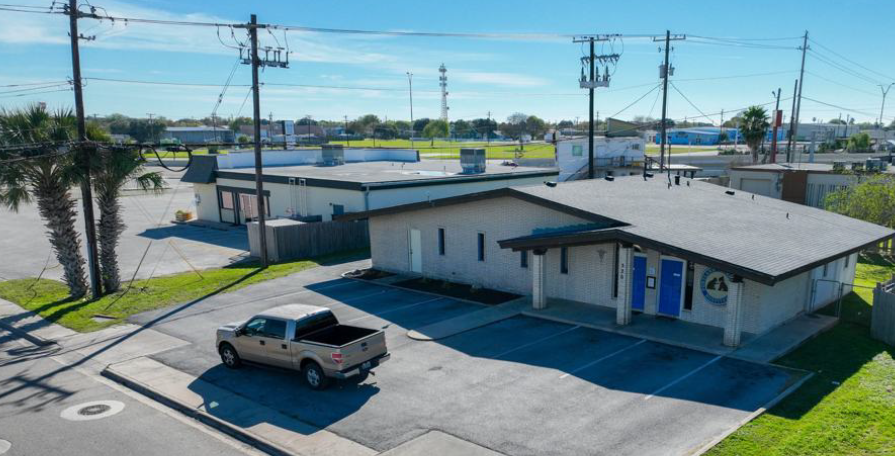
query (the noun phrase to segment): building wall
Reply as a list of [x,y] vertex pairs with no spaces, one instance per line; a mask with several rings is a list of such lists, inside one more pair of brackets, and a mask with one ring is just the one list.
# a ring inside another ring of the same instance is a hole
[[196,219],[208,221],[218,221],[219,217],[218,207],[219,207],[215,184],[201,184],[197,183],[193,185],[194,194],[197,196],[196,213]]
[[752,171],[732,170],[730,172],[729,188],[745,191],[779,199],[782,197],[782,186],[778,188],[776,185],[777,180],[782,178],[781,174],[774,172]]
[[[531,234],[533,229],[578,225],[588,222],[567,214],[547,209],[510,197],[478,201],[464,204],[376,217],[370,220],[371,249],[373,266],[379,269],[396,272],[409,272],[409,229],[420,229],[422,241],[422,272],[426,276],[510,291],[522,294],[531,294],[531,270],[520,267],[520,253],[499,248],[497,241]],[[480,231],[485,234],[485,261],[477,261],[477,235]],[[445,256],[438,253],[438,228],[445,228]],[[554,263],[548,255],[548,263]],[[552,265],[548,265],[548,270],[554,269]]]

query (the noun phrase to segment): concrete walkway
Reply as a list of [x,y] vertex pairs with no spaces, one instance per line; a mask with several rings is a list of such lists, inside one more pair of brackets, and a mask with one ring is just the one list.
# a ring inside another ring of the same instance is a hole
[[218,387],[207,382],[148,358],[142,357],[108,366],[103,372],[104,376],[110,378],[220,430],[273,454],[320,456],[368,456],[378,453],[372,449],[332,433],[286,416],[270,408]]
[[764,363],[769,363],[797,348],[819,334],[832,328],[837,322],[838,318],[814,313],[801,315],[790,321],[758,337],[733,352],[730,356],[749,361]]
[[427,341],[439,340],[500,321],[521,314],[525,309],[530,307],[530,299],[521,298],[499,305],[485,308],[426,326],[408,332],[407,336],[414,340]]

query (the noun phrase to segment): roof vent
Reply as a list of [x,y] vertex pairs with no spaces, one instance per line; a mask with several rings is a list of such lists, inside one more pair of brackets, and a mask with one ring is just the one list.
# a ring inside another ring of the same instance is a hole
[[344,150],[342,144],[322,144],[322,164],[325,166],[335,166],[344,164]]
[[612,176],[607,175],[607,176],[604,177],[605,180],[610,182],[614,181],[615,178]]
[[462,171],[463,174],[478,174],[485,173],[486,169],[486,153],[484,148],[462,148],[460,151],[460,159]]
[[735,192],[732,190],[728,190],[724,192],[728,195],[735,195]]
[[547,186],[552,188],[557,186],[557,183],[553,181],[546,181],[543,183]]
[[679,186],[680,184],[680,175],[675,175],[674,178],[674,184]]

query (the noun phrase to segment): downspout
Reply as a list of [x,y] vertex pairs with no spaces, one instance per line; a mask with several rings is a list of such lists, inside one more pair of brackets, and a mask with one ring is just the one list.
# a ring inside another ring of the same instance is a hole
[[364,190],[364,211],[366,212],[370,210],[369,199],[370,191],[370,187],[365,185]]

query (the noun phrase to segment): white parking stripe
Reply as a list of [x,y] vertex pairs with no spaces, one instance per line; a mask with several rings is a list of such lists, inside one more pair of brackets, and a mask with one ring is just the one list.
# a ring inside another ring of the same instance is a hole
[[543,337],[534,341],[530,342],[506,351],[494,356],[495,359],[502,357],[506,355],[542,342],[580,328],[580,326],[574,326],[572,327],[551,335]]
[[604,356],[598,359],[577,368],[560,376],[560,380],[574,374],[582,370],[586,369],[607,359],[617,355],[623,352],[640,345],[647,341],[642,339],[640,341],[623,348],[612,353]]
[[719,355],[714,358],[693,370],[659,389],[655,391],[651,394],[645,397],[644,400],[648,400],[682,381],[721,359],[723,356]]
[[370,318],[377,317],[402,310],[443,299],[441,296],[437,298],[431,299],[424,301],[392,309],[375,314],[366,315],[349,320],[343,323],[351,323],[363,320]]

